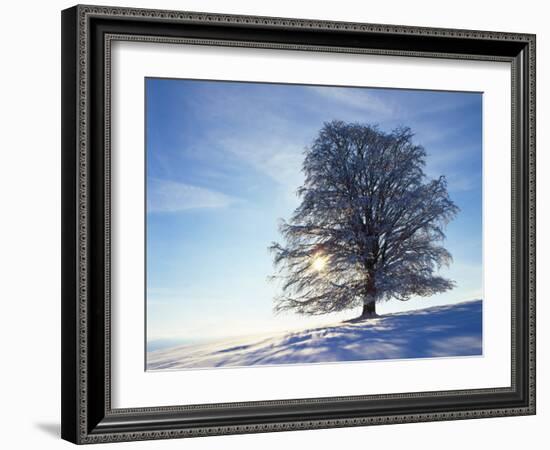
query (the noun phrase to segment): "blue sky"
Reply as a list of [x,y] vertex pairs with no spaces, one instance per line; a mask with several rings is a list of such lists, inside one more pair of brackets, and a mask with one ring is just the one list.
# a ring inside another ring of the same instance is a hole
[[444,273],[457,282],[457,288],[445,294],[403,302],[391,301],[377,306],[378,313],[401,311],[482,297],[482,95],[478,93],[445,92],[387,89],[330,87],[147,78],[146,83],[147,233],[147,332],[149,342],[160,339],[187,342],[308,327],[356,316],[360,310],[318,318],[306,318],[289,313],[275,316],[272,312],[273,298],[279,291],[278,284],[267,280],[273,273],[272,258],[267,249],[272,241],[281,241],[277,228],[280,217],[287,219],[300,202],[295,193],[304,178],[300,170],[305,147],[309,145],[324,122],[335,119],[375,124],[387,131],[401,125],[410,126],[415,133],[415,141],[425,147],[428,154],[426,172],[429,177],[444,175],[448,178],[450,196],[462,210],[448,227],[446,245],[454,257],[454,263]]

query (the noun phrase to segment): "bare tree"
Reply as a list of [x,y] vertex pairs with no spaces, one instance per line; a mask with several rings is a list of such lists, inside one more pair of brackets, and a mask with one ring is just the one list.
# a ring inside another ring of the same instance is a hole
[[306,181],[298,190],[301,203],[288,222],[282,222],[280,229],[286,245],[273,243],[270,248],[274,254],[274,262],[283,281],[282,295],[275,300],[275,311],[292,310],[300,314],[317,315],[362,306],[362,317],[374,316],[376,302],[392,299],[407,300],[412,296],[428,296],[452,289],[455,283],[438,275],[437,270],[452,261],[452,255],[440,244],[444,239],[444,227],[458,213],[458,208],[449,197],[445,176],[429,181],[424,172],[426,153],[423,147],[412,142],[413,134],[409,128],[399,128],[388,134],[371,125],[333,121],[325,124],[311,146],[307,148],[303,166]]

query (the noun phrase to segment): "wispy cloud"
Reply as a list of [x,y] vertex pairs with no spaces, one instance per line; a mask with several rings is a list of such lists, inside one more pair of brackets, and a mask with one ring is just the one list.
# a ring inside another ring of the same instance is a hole
[[449,189],[452,192],[459,192],[470,191],[478,188],[480,183],[479,178],[480,178],[479,174],[465,175],[454,173],[450,173],[447,177]]
[[301,169],[303,158],[303,148],[284,139],[272,139],[268,142],[266,142],[265,136],[249,134],[236,137],[231,137],[221,138],[219,142],[225,149],[246,164],[251,166],[271,179],[282,186],[287,186],[295,189],[300,185],[302,180]]
[[[243,87],[239,85],[235,89],[216,91],[216,86],[211,90],[200,91],[202,101],[194,104],[193,109],[200,111],[199,115],[208,126],[208,133],[202,136],[199,141],[185,149],[185,157],[214,164],[226,171],[233,168],[236,173],[242,174],[242,168],[253,169],[255,173],[272,180],[285,191],[295,191],[303,180],[301,169],[304,156],[304,149],[311,141],[320,125],[321,121],[308,117],[297,123],[293,114],[305,106],[302,90],[299,98],[292,98],[286,87],[253,86],[250,92],[242,91]],[[217,174],[217,181],[222,176]]]
[[469,146],[463,148],[457,147],[456,148],[448,147],[444,151],[432,152],[428,153],[426,172],[429,178],[436,178],[441,175],[445,175],[447,179],[449,190],[453,192],[461,192],[468,191],[479,188],[481,179],[481,175],[479,171],[475,170],[460,170],[460,164],[465,157],[472,158],[476,151],[475,147]]
[[374,113],[378,114],[378,121],[383,117],[392,115],[395,111],[395,105],[387,100],[382,100],[376,96],[375,91],[369,91],[361,89],[342,88],[332,87],[331,88],[314,86],[307,88],[312,92],[327,100],[338,103],[342,106]]
[[222,193],[209,189],[169,180],[156,179],[148,179],[147,204],[147,209],[148,213],[171,213],[195,209],[204,209],[225,208],[235,203],[237,199]]

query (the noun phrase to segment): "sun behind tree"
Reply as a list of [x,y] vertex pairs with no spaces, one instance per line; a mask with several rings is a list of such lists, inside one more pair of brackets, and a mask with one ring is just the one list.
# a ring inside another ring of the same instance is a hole
[[399,128],[387,134],[374,126],[333,121],[325,124],[306,153],[303,165],[305,183],[297,190],[302,202],[288,222],[283,222],[280,229],[286,244],[273,243],[270,248],[274,254],[274,261],[284,282],[282,295],[275,299],[275,311],[292,310],[300,314],[319,315],[362,306],[362,317],[375,316],[375,304],[385,299],[407,300],[412,296],[430,296],[453,288],[454,282],[438,275],[437,270],[452,261],[451,254],[440,244],[444,239],[444,227],[458,213],[458,208],[449,197],[445,176],[429,181],[424,172],[426,153],[423,147],[412,143],[413,132],[408,128]]

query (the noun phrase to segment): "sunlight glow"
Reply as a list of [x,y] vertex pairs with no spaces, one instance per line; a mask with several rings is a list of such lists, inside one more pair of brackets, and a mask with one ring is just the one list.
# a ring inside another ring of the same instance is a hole
[[313,259],[312,266],[313,269],[319,272],[323,271],[325,269],[327,262],[327,257],[322,255],[315,255]]

